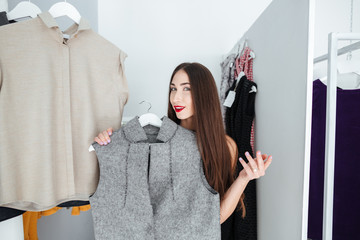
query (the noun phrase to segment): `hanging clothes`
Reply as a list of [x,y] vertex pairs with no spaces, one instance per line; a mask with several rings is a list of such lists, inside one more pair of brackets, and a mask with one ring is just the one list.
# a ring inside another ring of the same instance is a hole
[[80,215],[80,212],[83,211],[87,211],[91,209],[91,205],[89,204],[85,205],[84,205],[73,207],[72,208],[71,215],[76,216]]
[[[360,164],[359,158],[360,154],[359,142],[360,136],[360,97],[360,89],[350,90],[345,90],[338,88],[337,91],[335,153],[334,189],[333,212],[333,240],[354,239],[360,239],[360,234],[359,230],[360,222],[359,216],[360,208],[360,193],[357,188],[360,184],[360,178],[359,174]],[[322,239],[322,230],[324,179],[326,115],[326,102],[327,86],[319,80],[313,81],[313,104],[312,115],[311,150],[310,175],[309,200],[308,231],[308,237],[312,239]]]
[[220,64],[221,68],[221,77],[220,94],[220,98],[222,114],[223,120],[225,124],[225,119],[226,107],[222,104],[224,103],[226,98],[226,94],[233,84],[235,80],[235,64],[236,54],[234,53],[232,54],[231,54]]
[[[236,143],[238,148],[239,156],[246,160],[245,153],[247,150],[252,157],[254,155],[250,144],[251,128],[255,114],[255,98],[256,92],[250,92],[253,86],[257,87],[256,83],[248,80],[246,76],[242,76],[237,86],[235,81],[229,91],[235,91],[236,93],[235,99],[233,105],[226,111],[226,132]],[[242,219],[242,215],[241,211],[235,211],[229,219],[222,224],[222,240],[236,239],[253,240],[257,239],[257,223],[256,200],[256,181],[252,180],[248,184],[244,191],[245,197],[244,201],[246,208],[246,217]],[[236,177],[239,173],[243,168],[242,165],[238,162],[237,165],[237,172]]]
[[[244,72],[248,80],[253,81],[253,57],[252,59],[251,54],[252,50],[248,47],[245,47],[243,53],[240,58],[237,58],[235,62],[236,70],[235,75],[236,79],[240,73],[240,72]],[[255,137],[254,128],[254,121],[252,124],[251,131],[250,142],[253,153],[254,151],[254,142],[255,144],[254,135]]]
[[220,95],[220,99],[222,114],[224,125],[225,127],[225,121],[226,107],[223,105],[225,101],[227,92],[231,87],[233,83],[235,80],[235,59],[236,61],[238,55],[243,51],[246,44],[245,36],[243,36],[237,43],[226,57],[225,60],[220,63],[221,69],[221,76]]
[[[225,123],[226,132],[236,143],[238,148],[239,156],[246,160],[245,153],[247,150],[253,157],[254,145],[254,126],[253,121],[255,114],[255,97],[256,91],[252,92],[253,87],[257,87],[253,80],[253,58],[251,55],[252,50],[247,46],[241,51],[243,52],[240,57],[235,59],[234,66],[235,66],[234,75],[234,80],[231,87],[226,94],[228,97],[229,91],[235,91],[234,101],[231,106],[226,108]],[[242,212],[235,210],[233,214],[222,224],[222,240],[238,240],[236,239],[252,240],[257,239],[256,187],[256,181],[253,180],[249,182],[244,191],[245,197],[244,201],[246,209],[246,217],[242,218]],[[237,175],[243,168],[242,166],[238,161],[237,166]],[[241,72],[246,74],[239,79],[237,84],[236,79],[238,79]]]
[[220,203],[219,194],[208,184],[203,171],[201,156],[198,150],[195,133],[178,125],[167,117],[162,117],[162,124],[160,128],[149,125],[141,127],[137,116],[112,134],[112,142],[106,146],[93,143],[99,162],[101,175],[97,190],[90,200],[92,208],[95,235],[96,239],[135,239],[200,240],[220,240]]
[[252,59],[251,54],[252,50],[248,47],[245,47],[243,53],[239,59],[238,57],[235,61],[235,64],[236,68],[235,77],[239,77],[238,76],[240,72],[244,72],[248,80],[253,81],[253,57]]
[[95,153],[89,153],[88,148],[97,133],[108,127],[119,128],[121,122],[123,109],[128,97],[128,89],[124,69],[125,53],[93,31],[83,17],[78,25],[74,24],[65,33],[69,35],[69,39],[65,39],[56,22],[48,12],[44,12],[34,19],[0,27],[0,179],[0,206],[33,211],[45,210],[68,201],[88,201],[90,195],[94,193],[98,182],[99,171]]

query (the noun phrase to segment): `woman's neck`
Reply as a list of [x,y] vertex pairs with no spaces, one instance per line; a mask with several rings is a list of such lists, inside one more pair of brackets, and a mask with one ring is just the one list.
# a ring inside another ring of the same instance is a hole
[[181,126],[187,129],[194,131],[196,130],[194,124],[195,126],[193,119],[193,117],[192,117],[185,119],[181,120],[180,125]]

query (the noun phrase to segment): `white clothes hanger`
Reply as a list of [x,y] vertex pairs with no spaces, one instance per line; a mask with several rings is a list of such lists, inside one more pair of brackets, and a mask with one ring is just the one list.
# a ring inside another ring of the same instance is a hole
[[351,52],[346,61],[339,61],[338,64],[338,74],[339,72],[340,76],[338,79],[339,83],[343,86],[340,87],[343,89],[359,89],[360,87],[360,61],[358,60],[351,59]]
[[[144,114],[140,116],[138,120],[139,120],[140,125],[143,127],[147,125],[151,125],[156,127],[160,127],[162,125],[162,121],[158,116],[154,114],[149,112],[149,111],[151,108],[151,104],[148,102],[150,106],[147,113]],[[147,101],[143,101],[138,104],[141,104]]]
[[[342,70],[339,67],[337,70],[337,87],[338,87],[343,90],[346,90],[360,89],[360,76],[359,72],[357,72],[349,71],[349,72]],[[327,85],[327,75],[326,75],[322,77],[315,78],[315,80],[318,79],[325,85]],[[340,63],[339,61],[338,65]]]
[[66,0],[64,2],[60,2],[53,4],[49,10],[50,15],[51,14],[53,18],[61,17],[62,16],[66,16],[73,20],[75,23],[79,24],[80,22],[81,16],[77,9],[72,5],[71,4],[66,2]]
[[255,54],[252,50],[250,53],[250,57],[249,60],[254,59],[255,58]]
[[161,119],[156,115],[153,113],[146,113],[142,115],[139,118],[140,125],[143,127],[147,125],[151,125],[157,127],[161,127],[162,123]]
[[236,88],[238,83],[240,81],[241,77],[245,76],[245,74],[242,70],[238,75],[236,79]]
[[254,86],[252,86],[250,91],[249,92],[249,93],[256,92],[257,92],[257,88]]
[[15,8],[10,11],[7,15],[8,20],[13,20],[28,17],[35,18],[39,14],[42,12],[40,8],[34,4],[29,1],[22,1],[15,6]]

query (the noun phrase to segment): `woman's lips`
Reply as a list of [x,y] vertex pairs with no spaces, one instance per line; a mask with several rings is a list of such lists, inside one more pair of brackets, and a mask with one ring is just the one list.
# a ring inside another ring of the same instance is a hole
[[174,106],[175,111],[178,112],[180,112],[186,107],[182,106]]

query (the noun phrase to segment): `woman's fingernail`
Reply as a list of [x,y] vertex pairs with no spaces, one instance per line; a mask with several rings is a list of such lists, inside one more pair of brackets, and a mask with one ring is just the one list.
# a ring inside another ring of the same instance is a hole
[[261,152],[259,150],[257,154],[260,155],[261,155]]
[[110,139],[108,139],[107,142],[110,143]]
[[239,160],[243,160],[240,156]]
[[270,161],[272,158],[272,156],[270,156],[269,159]]
[[111,135],[111,132],[108,132],[109,135]]
[[247,152],[245,152],[246,157],[247,156],[249,156],[251,155]]

